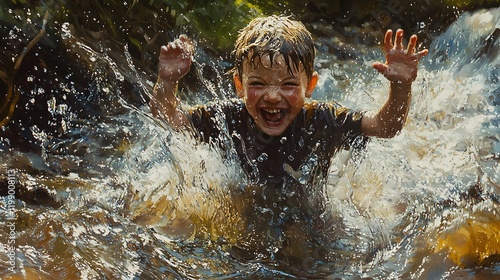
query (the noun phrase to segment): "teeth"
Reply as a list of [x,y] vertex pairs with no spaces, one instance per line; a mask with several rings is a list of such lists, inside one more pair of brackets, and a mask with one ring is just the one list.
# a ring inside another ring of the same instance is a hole
[[262,109],[268,113],[273,113],[271,114],[280,113],[281,111],[281,109]]

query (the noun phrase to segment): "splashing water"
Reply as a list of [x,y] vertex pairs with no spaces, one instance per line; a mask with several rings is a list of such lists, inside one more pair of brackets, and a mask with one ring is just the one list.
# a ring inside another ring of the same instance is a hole
[[[74,279],[133,279],[266,278],[321,277],[338,278],[429,279],[499,275],[500,219],[498,196],[500,192],[499,80],[500,65],[499,48],[500,8],[464,14],[431,44],[429,56],[423,61],[413,88],[413,102],[407,124],[401,134],[390,140],[372,139],[362,152],[343,151],[334,158],[327,183],[323,190],[327,213],[337,224],[328,234],[335,249],[333,256],[329,246],[318,246],[304,256],[298,236],[296,249],[288,259],[265,259],[264,253],[278,254],[280,247],[267,247],[261,255],[249,260],[236,253],[234,246],[252,251],[248,246],[263,243],[259,235],[245,235],[244,201],[234,199],[233,192],[246,182],[237,160],[224,158],[220,151],[195,142],[187,135],[176,132],[150,117],[147,107],[136,107],[112,94],[117,88],[115,83],[95,72],[93,79],[100,91],[108,94],[109,102],[127,110],[69,129],[75,135],[67,139],[49,137],[41,131],[37,135],[43,147],[42,157],[14,150],[1,153],[3,175],[16,168],[16,183],[28,191],[45,190],[50,202],[29,204],[16,199],[16,221],[15,236],[16,270],[11,272],[7,250],[0,252],[0,275],[31,279],[35,277]],[[385,101],[388,83],[370,68],[371,62],[380,59],[380,50],[373,48],[354,62],[339,62],[319,70],[321,79],[313,98],[336,101],[352,109],[375,110]],[[126,79],[138,80],[144,91],[151,86],[134,66],[127,49],[119,58],[94,50],[83,41],[74,37],[66,25],[61,30],[63,39],[83,56],[93,58],[86,62],[98,69],[109,68],[118,81]],[[8,220],[2,220],[1,236],[8,236]],[[3,217],[9,210],[9,201],[6,195],[1,209]],[[335,78],[339,72],[348,73],[346,84]],[[217,97],[232,96],[222,85],[222,93],[212,93]],[[83,152],[55,153],[66,147]],[[319,63],[329,60],[328,54],[319,54]],[[120,66],[116,59],[124,60],[126,67]],[[295,253],[303,258],[292,261]]]

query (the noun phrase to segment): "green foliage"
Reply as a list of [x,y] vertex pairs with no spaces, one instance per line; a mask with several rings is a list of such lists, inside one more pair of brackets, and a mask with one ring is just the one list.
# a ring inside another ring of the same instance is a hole
[[456,0],[446,0],[443,2],[447,5],[454,6],[458,8],[469,8],[473,7],[473,8],[482,6],[491,7],[500,5],[500,0],[476,0],[472,1]]
[[278,1],[256,0],[247,0],[253,5],[257,6],[268,14],[299,14],[308,8],[308,2],[312,2],[307,0],[285,1]]
[[[387,7],[392,8],[396,2],[401,10],[399,14],[403,15],[414,10],[413,0],[385,1],[341,0],[286,0],[282,1],[260,0],[48,0],[44,1],[12,0],[3,0],[0,5],[2,21],[10,23],[14,25],[27,22],[27,17],[40,27],[41,17],[47,9],[50,13],[49,26],[54,26],[54,22],[69,22],[88,30],[95,32],[104,32],[117,41],[127,40],[139,53],[144,53],[144,48],[151,44],[151,40],[159,33],[174,35],[181,30],[188,30],[199,36],[199,38],[217,52],[226,52],[232,49],[238,30],[245,26],[250,20],[258,16],[274,14],[290,15],[299,20],[306,22],[315,22],[322,19],[331,22],[342,22],[346,15],[354,20],[348,24],[358,24],[370,19],[372,14],[377,14],[374,9]],[[452,6],[461,9],[465,9],[500,5],[500,0],[442,0],[433,2],[432,7],[436,10]],[[23,15],[21,20],[15,19],[13,15]]]
[[20,4],[25,5],[29,4],[29,1],[27,0],[13,0],[12,2],[15,4]]
[[169,3],[173,10],[177,9],[176,26],[187,25],[194,27],[204,39],[208,40],[213,44],[216,49],[226,51],[231,48],[236,37],[238,30],[245,26],[254,17],[262,15],[259,9],[245,1],[224,0],[212,1],[186,1],[164,0]]

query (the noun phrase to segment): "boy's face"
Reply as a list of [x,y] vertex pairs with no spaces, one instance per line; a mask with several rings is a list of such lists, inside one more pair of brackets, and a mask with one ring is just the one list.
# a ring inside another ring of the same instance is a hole
[[304,105],[305,99],[311,96],[318,79],[316,71],[310,81],[309,81],[302,65],[297,69],[290,71],[282,55],[275,56],[272,64],[269,55],[261,56],[256,58],[256,63],[251,64],[248,60],[244,61],[243,66],[242,78],[235,74],[234,79],[237,95],[244,100],[247,109],[261,131],[272,136],[280,136],[292,122]]

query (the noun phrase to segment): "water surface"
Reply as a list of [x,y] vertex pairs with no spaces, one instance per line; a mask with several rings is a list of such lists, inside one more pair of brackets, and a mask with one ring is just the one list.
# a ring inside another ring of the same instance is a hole
[[[326,186],[320,191],[326,210],[323,216],[336,220],[336,226],[324,231],[325,237],[314,246],[285,251],[279,242],[270,243],[259,234],[243,234],[245,226],[244,201],[235,199],[234,192],[246,184],[245,178],[236,160],[224,159],[220,151],[195,142],[189,136],[174,131],[152,117],[144,100],[154,80],[138,69],[127,45],[118,54],[88,43],[89,38],[79,38],[70,24],[61,23],[56,33],[74,53],[84,59],[93,70],[88,88],[78,87],[79,65],[71,66],[74,71],[54,87],[65,90],[74,103],[102,99],[99,108],[85,107],[76,113],[77,104],[66,105],[53,98],[42,104],[19,105],[46,107],[49,115],[67,121],[65,128],[56,138],[36,125],[26,126],[34,136],[33,144],[40,149],[7,148],[15,145],[2,138],[1,167],[3,175],[15,170],[16,191],[25,198],[16,200],[15,241],[16,265],[13,273],[6,250],[0,252],[0,276],[13,279],[53,278],[74,279],[167,279],[233,278],[268,279],[311,278],[437,279],[499,277],[500,219],[498,196],[500,192],[500,140],[499,131],[500,95],[499,78],[500,71],[499,44],[500,12],[499,8],[462,14],[456,21],[431,42],[429,55],[422,61],[418,77],[413,86],[413,102],[407,124],[401,134],[390,140],[372,139],[361,152],[343,151],[334,158]],[[385,100],[389,84],[370,67],[372,61],[384,59],[379,47],[360,46],[355,59],[340,60],[321,45],[325,38],[319,38],[317,66],[321,78],[313,99],[338,102],[356,110],[376,110]],[[204,96],[194,98],[189,88],[183,90],[187,105],[206,100],[231,98],[233,94],[221,67],[208,63],[220,84],[199,77],[205,85]],[[208,67],[204,53],[197,55],[195,67],[201,77]],[[122,82],[134,81],[137,102],[132,101]],[[1,221],[2,243],[10,233],[7,218]],[[35,83],[32,89],[47,94],[32,76],[27,75],[25,84]],[[2,218],[9,213],[9,197],[3,194]],[[300,235],[295,240],[300,245]]]

